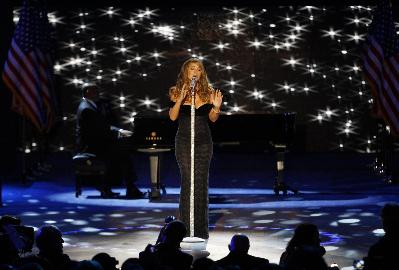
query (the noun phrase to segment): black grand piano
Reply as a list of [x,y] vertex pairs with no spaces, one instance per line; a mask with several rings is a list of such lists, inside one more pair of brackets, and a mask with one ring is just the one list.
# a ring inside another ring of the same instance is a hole
[[[274,191],[277,195],[281,191],[284,195],[291,191],[296,194],[297,190],[286,185],[283,178],[284,166],[284,155],[293,141],[295,130],[295,113],[269,114],[263,114],[256,113],[252,114],[234,114],[230,115],[224,114],[220,116],[216,123],[209,123],[212,132],[213,144],[222,146],[231,145],[256,145],[263,150],[268,147],[273,147],[276,153],[277,167],[277,178],[274,185]],[[150,155],[151,181],[151,188],[150,199],[154,199],[159,198],[162,187],[160,183],[160,162],[159,158],[162,152],[174,149],[174,140],[177,128],[178,121],[171,121],[168,116],[145,116],[143,117],[135,117],[134,126],[133,144],[138,151],[145,152]]]

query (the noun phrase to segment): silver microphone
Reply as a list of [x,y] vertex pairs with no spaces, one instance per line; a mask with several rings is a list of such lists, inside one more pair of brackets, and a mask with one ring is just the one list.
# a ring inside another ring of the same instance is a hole
[[190,87],[193,89],[195,87],[197,79],[196,76],[193,76],[191,80]]
[[196,76],[193,76],[190,83],[191,92],[191,96],[194,96],[195,94],[195,87],[197,79]]

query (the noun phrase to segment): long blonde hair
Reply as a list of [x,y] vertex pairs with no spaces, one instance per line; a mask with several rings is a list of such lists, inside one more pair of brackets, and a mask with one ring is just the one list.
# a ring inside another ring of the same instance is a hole
[[[177,78],[176,86],[171,87],[169,91],[170,98],[175,100],[179,97],[185,82],[188,86],[190,83],[188,76],[188,68],[191,63],[195,63],[199,65],[201,69],[201,75],[196,85],[196,92],[200,98],[204,102],[209,102],[212,88],[210,87],[206,71],[203,64],[199,59],[195,58],[191,58],[186,60],[181,67],[180,71]],[[191,95],[187,95],[186,101],[191,102]]]

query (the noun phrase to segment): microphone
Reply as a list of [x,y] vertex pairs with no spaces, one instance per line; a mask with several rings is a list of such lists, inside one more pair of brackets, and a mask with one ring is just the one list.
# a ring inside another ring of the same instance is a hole
[[196,76],[193,76],[190,83],[190,87],[193,89],[195,87],[197,79]]
[[197,79],[196,76],[193,76],[190,83],[191,91],[191,96],[195,96],[195,87]]

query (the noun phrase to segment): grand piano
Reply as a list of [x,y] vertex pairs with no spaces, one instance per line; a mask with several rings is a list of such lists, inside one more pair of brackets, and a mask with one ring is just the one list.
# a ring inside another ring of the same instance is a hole
[[[280,191],[285,195],[289,191],[296,194],[298,191],[284,183],[283,175],[284,171],[284,154],[289,148],[293,141],[295,130],[295,113],[269,114],[263,114],[255,113],[253,114],[234,114],[230,115],[224,114],[220,116],[216,123],[209,122],[212,133],[213,141],[215,145],[224,146],[240,146],[245,147],[251,145],[255,145],[257,149],[263,150],[267,148],[273,147],[276,153],[277,177],[274,186],[274,192],[278,195]],[[148,153],[150,155],[151,181],[151,188],[150,199],[157,199],[160,195],[160,191],[162,187],[160,183],[160,156],[162,152],[174,149],[174,140],[177,128],[178,121],[171,121],[168,116],[145,116],[143,117],[135,117],[134,121],[133,142],[135,148],[139,151]]]

